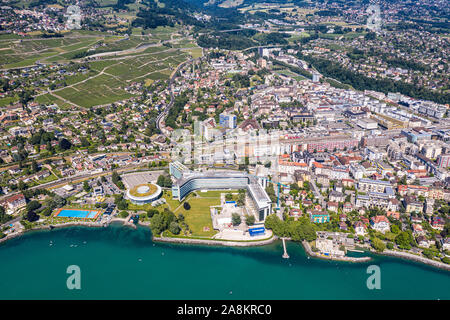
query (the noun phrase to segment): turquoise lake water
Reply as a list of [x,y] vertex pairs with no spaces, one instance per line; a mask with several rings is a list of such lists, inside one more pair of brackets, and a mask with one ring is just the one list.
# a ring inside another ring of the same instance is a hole
[[[117,224],[106,228],[73,227],[49,231],[35,231],[0,245],[0,299],[450,299],[450,273],[416,263],[394,258],[374,255],[370,263],[354,264],[313,259],[308,259],[301,245],[294,243],[286,243],[290,259],[282,259],[282,246],[281,242],[262,247],[235,248],[153,243],[149,229],[141,227],[135,230]],[[81,290],[67,290],[66,281],[69,276],[66,272],[68,265],[79,265],[81,272]],[[369,290],[365,284],[370,275],[365,272],[370,264],[377,264],[381,270],[381,290]]]

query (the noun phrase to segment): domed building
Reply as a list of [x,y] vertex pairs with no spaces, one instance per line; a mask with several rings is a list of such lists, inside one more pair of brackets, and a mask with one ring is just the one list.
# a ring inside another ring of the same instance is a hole
[[133,187],[127,190],[126,196],[132,203],[140,205],[147,204],[152,202],[160,198],[162,194],[162,190],[160,186],[152,183],[148,183],[144,184],[140,184]]

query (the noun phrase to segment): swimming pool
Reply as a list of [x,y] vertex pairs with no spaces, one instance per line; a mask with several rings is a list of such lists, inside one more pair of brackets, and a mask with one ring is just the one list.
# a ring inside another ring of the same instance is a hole
[[67,209],[60,209],[54,216],[61,217],[80,218],[93,219],[97,217],[100,212],[101,211],[91,210],[87,210]]

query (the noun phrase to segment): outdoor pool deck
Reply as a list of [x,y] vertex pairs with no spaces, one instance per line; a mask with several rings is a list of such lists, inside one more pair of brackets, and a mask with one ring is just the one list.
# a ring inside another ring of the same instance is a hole
[[71,209],[67,209],[61,208],[56,212],[54,216],[57,217],[79,218],[86,219],[96,219],[101,213],[101,211],[97,210],[87,210]]

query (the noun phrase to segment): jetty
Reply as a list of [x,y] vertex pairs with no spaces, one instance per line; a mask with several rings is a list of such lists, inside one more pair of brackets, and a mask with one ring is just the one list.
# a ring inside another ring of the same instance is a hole
[[284,252],[282,256],[282,258],[288,259],[289,257],[289,256],[287,252],[285,241],[286,240],[285,238],[281,238],[283,244],[283,248]]

